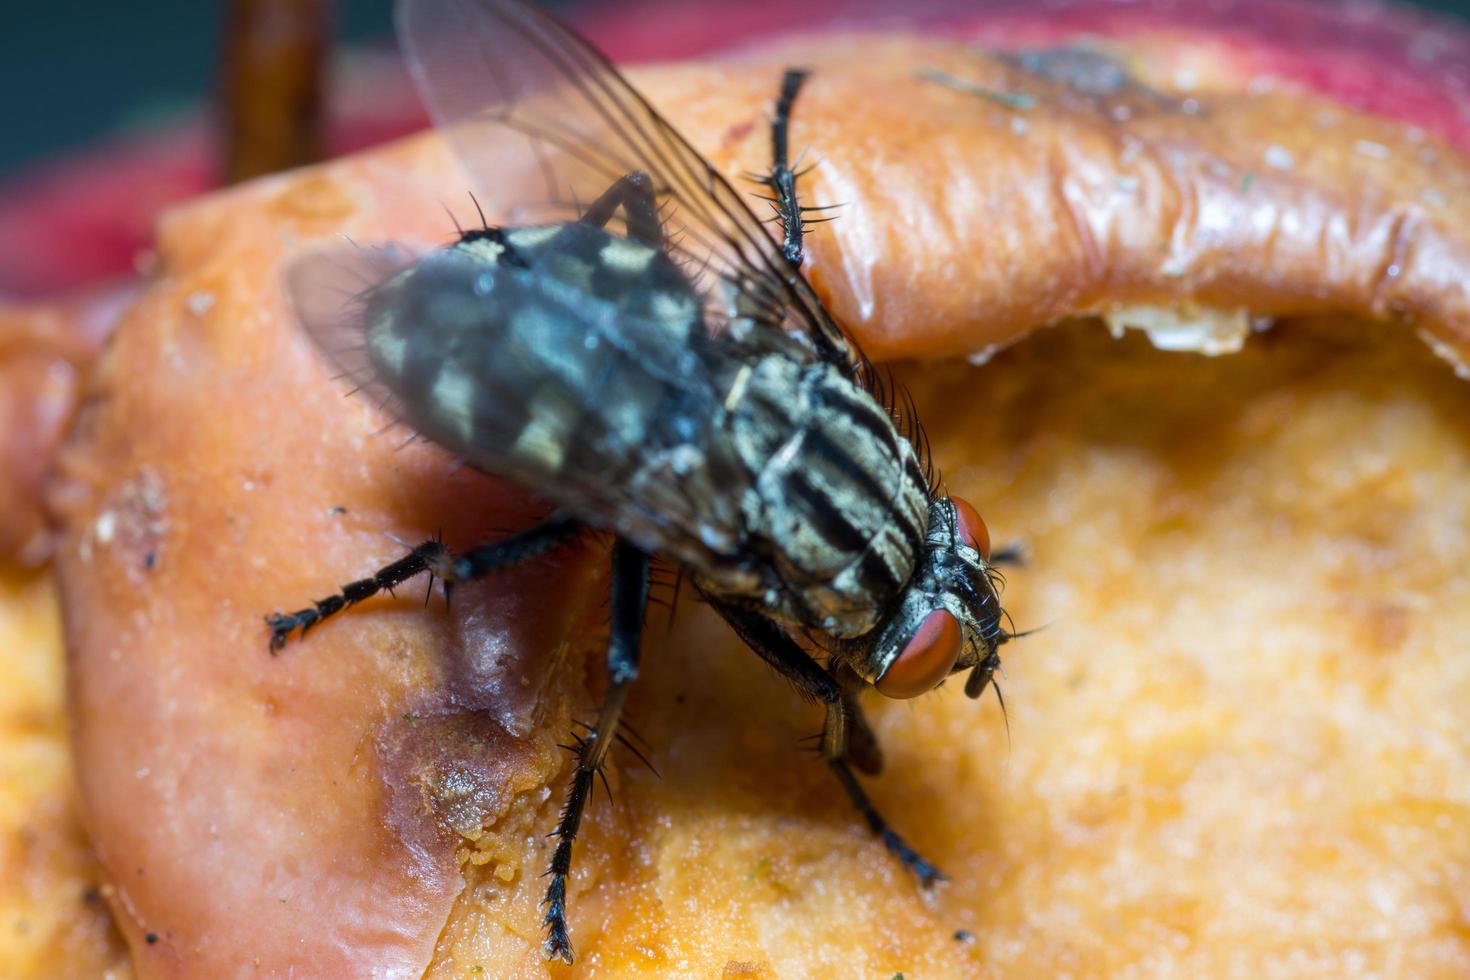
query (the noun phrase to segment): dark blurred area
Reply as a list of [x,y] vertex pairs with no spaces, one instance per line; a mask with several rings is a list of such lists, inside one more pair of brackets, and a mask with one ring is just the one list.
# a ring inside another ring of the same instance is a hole
[[[10,4],[0,40],[0,117],[8,121],[0,142],[0,179],[26,164],[138,124],[167,119],[216,92],[228,0],[156,0],[135,4],[97,3],[93,0],[54,0],[50,3]],[[328,0],[334,43],[390,43],[392,0]]]
[[[156,0],[134,4],[105,4],[87,0],[55,0],[49,3],[9,4],[0,49],[0,117],[8,122],[0,142],[0,178],[37,159],[81,145],[113,131],[153,119],[164,118],[212,92],[216,80],[226,4],[223,0]],[[391,0],[336,0],[332,5],[334,42],[386,41],[391,31]],[[1411,5],[1451,12],[1470,19],[1470,0],[1419,0]]]

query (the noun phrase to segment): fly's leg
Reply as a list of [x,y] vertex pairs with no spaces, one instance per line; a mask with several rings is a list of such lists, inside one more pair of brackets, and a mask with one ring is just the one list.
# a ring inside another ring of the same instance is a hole
[[629,239],[661,249],[664,244],[662,224],[659,218],[657,201],[651,177],[642,170],[631,172],[620,179],[591,204],[581,217],[580,221],[600,228],[606,225],[619,208],[623,208]]
[[793,684],[803,696],[829,705],[840,698],[841,692],[837,681],[792,640],[779,624],[760,614],[707,597],[714,607],[747,645],[774,669]]
[[384,591],[390,592],[409,578],[426,571],[444,581],[446,590],[451,589],[454,583],[470,581],[542,556],[583,530],[584,525],[568,517],[555,515],[542,523],[501,540],[457,554],[435,540],[426,541],[413,549],[408,555],[382,568],[369,577],[347,584],[338,593],[316,602],[310,607],[289,613],[276,612],[265,618],[271,632],[269,644],[272,654],[281,650],[294,631],[302,635],[326,618]]
[[627,693],[638,672],[638,650],[649,593],[649,556],[621,540],[614,547],[612,562],[610,640],[607,654],[608,689],[594,727],[584,736],[573,736],[577,762],[568,796],[553,836],[558,840],[547,874],[551,879],[543,904],[547,937],[542,946],[547,957],[571,963],[574,955],[566,924],[566,883],[571,864],[573,846],[595,775],[599,774],[615,736]]
[[881,747],[860,706],[858,695],[867,685],[857,673],[844,665],[840,665],[833,671],[842,691],[844,712],[847,720],[846,757],[858,771],[870,776],[876,776],[881,773],[884,763]]
[[771,190],[773,196],[763,198],[771,203],[783,229],[782,253],[792,266],[799,267],[804,259],[804,235],[807,225],[825,221],[831,218],[808,218],[806,214],[830,210],[832,206],[803,206],[798,203],[796,183],[808,170],[792,171],[789,155],[789,125],[796,98],[803,84],[810,74],[807,69],[788,68],[783,75],[781,89],[775,104],[771,130],[773,166],[769,175],[753,178]]
[[829,758],[828,763],[849,797],[872,831],[909,871],[917,877],[922,887],[929,888],[938,882],[945,880],[944,874],[935,866],[924,858],[896,833],[873,804],[860,784],[847,761],[840,758]]
[[827,713],[822,735],[822,750],[830,768],[871,830],[908,870],[914,874],[924,888],[929,888],[945,877],[937,867],[925,859],[893,829],[868,797],[853,771],[853,764],[866,773],[875,774],[882,763],[877,741],[862,714],[856,698],[859,686],[843,680],[841,697],[827,705]]
[[792,266],[800,266],[804,257],[802,213],[796,200],[796,176],[789,166],[789,121],[796,97],[809,72],[799,69],[787,69],[783,76],[781,91],[776,103],[772,132],[773,166],[767,183],[775,195],[774,204],[783,226],[783,253]]
[[878,812],[852,772],[853,765],[872,775],[883,766],[878,744],[857,703],[857,695],[866,685],[857,674],[840,665],[830,675],[793,641],[780,625],[761,615],[715,601],[715,608],[758,655],[795,685],[800,692],[825,704],[826,716],[821,739],[823,757],[872,831],[927,889],[945,876],[904,841]]
[[1023,542],[1016,541],[1009,543],[994,551],[988,560],[991,565],[1011,567],[1025,567],[1029,556],[1028,550]]

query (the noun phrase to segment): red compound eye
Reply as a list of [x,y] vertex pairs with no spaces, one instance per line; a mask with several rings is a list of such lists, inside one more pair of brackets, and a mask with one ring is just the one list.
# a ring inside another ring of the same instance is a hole
[[961,652],[962,636],[960,627],[954,616],[945,609],[936,609],[926,616],[903,649],[875,685],[881,694],[891,698],[906,699],[928,692],[949,676]]
[[979,553],[988,562],[991,556],[990,536],[986,525],[978,513],[968,502],[958,497],[951,497],[950,499],[955,508],[960,538]]

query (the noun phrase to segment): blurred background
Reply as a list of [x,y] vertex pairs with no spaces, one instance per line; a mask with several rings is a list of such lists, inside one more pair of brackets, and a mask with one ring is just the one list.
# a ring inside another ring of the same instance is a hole
[[[0,49],[0,116],[9,122],[0,138],[0,180],[33,160],[82,145],[106,133],[165,119],[188,108],[193,101],[210,95],[216,82],[228,0],[149,0],[143,3],[98,3],[93,0],[55,0],[10,5]],[[386,49],[391,43],[391,0],[332,0],[332,31],[334,42],[380,42]]]
[[[160,210],[223,183],[358,149],[421,129],[426,120],[402,72],[391,38],[391,0],[159,0],[138,4],[55,0],[10,5],[0,49],[0,248],[0,305],[62,296],[132,278],[147,265],[154,219]],[[1260,70],[1470,146],[1470,0],[943,0],[548,0],[620,63],[696,55],[756,37],[850,16],[857,7],[917,20],[927,11],[943,21],[963,21],[983,9],[986,23],[1020,25],[1032,45],[1043,35],[1106,37],[1114,32],[1190,26],[1264,55]],[[314,69],[324,51],[334,58],[321,74]]]
[[[47,3],[10,4],[0,51],[0,118],[8,123],[0,137],[0,180],[32,161],[134,124],[164,117],[207,95],[215,83],[226,4],[223,0],[152,0],[146,3],[104,4],[89,0],[53,0]],[[391,0],[335,0],[332,31],[336,41],[391,43]],[[1449,12],[1470,19],[1470,0],[1417,0],[1411,5]]]

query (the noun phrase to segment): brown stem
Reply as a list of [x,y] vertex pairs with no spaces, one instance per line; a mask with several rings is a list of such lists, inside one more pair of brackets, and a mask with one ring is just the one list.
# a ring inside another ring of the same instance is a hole
[[330,16],[328,0],[230,0],[227,16],[223,58],[219,82],[223,131],[225,179],[231,183],[316,161],[322,154],[322,61],[329,33]]

